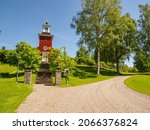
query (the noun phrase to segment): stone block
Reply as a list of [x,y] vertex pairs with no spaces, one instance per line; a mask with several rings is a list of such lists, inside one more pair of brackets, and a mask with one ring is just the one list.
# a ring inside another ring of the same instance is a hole
[[55,77],[55,85],[60,85],[61,83],[61,77],[62,79],[61,74],[61,70],[56,70]]
[[29,84],[31,84],[32,76],[32,70],[25,70],[24,79],[24,83]]

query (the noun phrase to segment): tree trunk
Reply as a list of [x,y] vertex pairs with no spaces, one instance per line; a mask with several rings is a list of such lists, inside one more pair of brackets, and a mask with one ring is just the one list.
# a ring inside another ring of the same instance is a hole
[[117,57],[116,62],[116,71],[118,75],[120,73],[119,66],[119,61]]
[[19,66],[19,62],[18,61],[17,66],[16,79],[16,83],[18,83],[18,76]]
[[97,51],[97,73],[99,76],[100,72],[100,48],[98,46]]
[[116,59],[115,57],[116,61],[116,71],[118,75],[120,73],[119,68],[119,60],[118,55],[118,51],[117,47],[115,51],[115,55]]

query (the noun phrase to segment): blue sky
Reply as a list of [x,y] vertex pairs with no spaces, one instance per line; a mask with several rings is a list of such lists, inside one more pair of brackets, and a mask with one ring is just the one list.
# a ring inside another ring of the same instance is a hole
[[[74,30],[70,28],[70,24],[72,20],[72,18],[76,13],[77,11],[81,10],[80,0],[0,0],[0,30],[2,30],[1,34],[0,35],[0,47],[5,46],[9,49],[14,49],[17,42],[23,41],[27,42],[36,47],[38,46],[38,34],[42,32],[42,23],[43,25],[48,17],[48,21],[51,26],[51,32],[54,36],[53,45],[54,48],[60,48],[64,46],[68,47],[67,48],[67,51],[69,55],[74,57],[78,48],[76,44],[79,38],[75,33],[75,30]],[[150,5],[150,0],[122,0],[122,4],[121,4],[123,7],[122,12],[123,14],[129,12],[134,19],[138,19],[139,15],[138,5],[141,4],[149,3]],[[128,62],[128,64],[132,64],[130,63]]]

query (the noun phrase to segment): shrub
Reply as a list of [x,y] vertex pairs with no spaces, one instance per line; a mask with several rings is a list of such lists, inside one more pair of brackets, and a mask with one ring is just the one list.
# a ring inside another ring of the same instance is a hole
[[124,65],[120,66],[121,71],[126,72],[130,71],[129,70],[129,67],[127,65]]
[[104,62],[100,62],[100,67],[103,68],[108,68],[107,64]]
[[138,72],[138,69],[135,67],[131,67],[130,69],[129,67],[129,72]]

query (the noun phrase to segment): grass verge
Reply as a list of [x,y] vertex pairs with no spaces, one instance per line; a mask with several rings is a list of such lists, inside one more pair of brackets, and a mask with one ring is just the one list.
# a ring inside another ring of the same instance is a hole
[[[86,66],[77,66],[77,67],[73,75],[74,76],[69,76],[68,83],[68,85],[69,87],[73,86],[77,86],[85,84],[97,82],[108,79],[112,78],[116,76],[116,73],[114,71],[106,69],[101,69],[101,74],[99,75],[96,74],[96,67]],[[66,82],[65,78],[63,78],[61,83],[60,87],[66,87],[67,85],[66,86]]]
[[[5,64],[4,65],[0,65],[0,97],[0,113],[6,113],[15,112],[18,107],[21,103],[32,91],[32,85],[24,84],[23,82],[24,78],[24,74],[23,72],[19,72],[19,76],[18,81],[20,82],[16,83],[15,75],[16,76],[15,72],[16,68]],[[35,76],[33,73],[33,81],[35,80]]]
[[141,93],[145,94],[150,95],[150,75],[136,75],[138,76],[134,76],[129,78],[125,80],[125,84],[130,88]]

